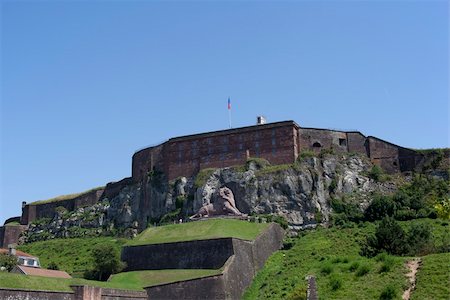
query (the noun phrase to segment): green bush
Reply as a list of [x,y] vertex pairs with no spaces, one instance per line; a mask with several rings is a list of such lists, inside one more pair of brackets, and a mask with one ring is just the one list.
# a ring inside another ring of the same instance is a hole
[[204,185],[208,179],[216,170],[215,168],[207,168],[200,170],[196,176],[194,183],[195,188],[198,188]]
[[372,179],[377,182],[381,182],[386,181],[386,178],[383,170],[380,166],[376,165],[374,165],[371,169],[368,174],[368,177]]
[[297,162],[301,163],[301,162],[306,160],[308,158],[315,157],[317,156],[315,152],[310,150],[302,150],[300,154],[298,158],[297,157]]
[[357,261],[353,262],[349,267],[349,271],[352,272],[356,271],[359,267],[360,265],[361,264]]
[[431,253],[433,250],[433,244],[431,243],[432,235],[432,229],[430,225],[424,224],[415,223],[411,225],[408,234],[407,242],[410,246],[410,255],[425,255]]
[[334,212],[332,215],[333,224],[339,226],[344,226],[348,221],[355,222],[360,222],[363,218],[363,214],[358,205],[354,203],[348,202],[345,197],[340,198],[333,198],[331,201],[331,206]]
[[47,269],[54,270],[59,270],[59,266],[54,262],[50,262],[47,267]]
[[329,188],[328,186],[329,193],[334,193],[337,187],[337,182],[336,178],[333,178],[331,182],[330,183]]
[[0,267],[2,267],[6,268],[7,271],[11,271],[17,264],[17,257],[13,255],[5,254],[7,253],[4,253],[0,254]]
[[389,286],[386,286],[380,295],[379,299],[382,300],[389,300],[394,299],[398,296],[397,295],[395,288],[391,285],[387,285]]
[[370,268],[367,264],[363,264],[359,266],[355,274],[356,276],[360,277],[365,275],[370,272]]
[[112,273],[113,274],[120,272],[126,265],[120,261],[119,252],[116,247],[110,244],[98,244],[92,251],[92,257],[94,268],[90,270],[85,273],[85,279],[93,279],[101,281],[106,281]]
[[288,223],[286,219],[285,218],[285,217],[279,215],[275,215],[274,217],[273,215],[272,221],[280,225],[282,228],[286,230],[288,227]]
[[294,291],[287,295],[286,299],[289,300],[307,300],[307,288],[303,286],[299,286],[294,289]]
[[330,277],[330,282],[329,284],[331,288],[331,290],[335,291],[341,288],[342,286],[342,280],[338,275],[334,274],[333,273]]
[[321,268],[320,272],[324,275],[328,275],[332,273],[333,271],[333,266],[331,264],[327,263],[328,264],[323,265]]
[[401,209],[397,211],[396,211],[394,216],[396,220],[405,221],[417,218],[417,212],[411,209],[407,208],[405,209]]
[[177,196],[175,202],[177,210],[178,209],[182,209],[186,200],[186,195],[181,195]]
[[372,257],[381,252],[385,251],[390,254],[398,255],[402,255],[407,253],[409,249],[407,242],[407,237],[405,232],[401,226],[392,218],[386,216],[377,227],[374,236],[368,236],[365,241],[362,245],[360,254],[368,257]]
[[248,158],[246,162],[246,169],[249,170],[251,165],[253,165],[258,170],[264,169],[265,168],[271,165],[270,162],[263,158],[251,157],[252,158]]
[[327,155],[334,155],[335,153],[334,149],[332,148],[322,148],[319,155],[320,158],[324,158]]
[[375,195],[374,198],[364,213],[365,220],[370,221],[380,220],[388,215],[390,217],[395,215],[396,209],[396,205],[392,198],[388,196],[379,195]]
[[177,209],[166,214],[160,219],[159,224],[160,225],[166,224],[170,224],[179,220],[180,216],[181,210],[182,209],[178,208]]

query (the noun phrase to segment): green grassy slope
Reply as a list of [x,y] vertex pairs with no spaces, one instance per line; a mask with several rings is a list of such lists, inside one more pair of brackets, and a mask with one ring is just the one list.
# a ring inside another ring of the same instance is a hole
[[79,284],[109,288],[136,290],[144,291],[143,287],[165,283],[202,277],[213,275],[220,274],[221,270],[190,269],[192,270],[163,270],[141,271],[125,272],[114,275],[109,282],[103,282],[78,278],[69,279],[57,278],[51,278],[35,276],[28,276],[4,272],[0,272],[0,287],[39,290],[66,291],[72,291],[69,285]]
[[36,256],[40,259],[41,265],[45,269],[51,261],[55,263],[59,266],[59,269],[63,270],[75,277],[82,277],[84,271],[92,268],[93,266],[91,259],[91,250],[98,244],[111,244],[119,250],[126,241],[125,239],[120,239],[109,237],[97,237],[93,238],[84,238],[58,239],[36,242],[19,246],[18,249]]
[[[339,228],[321,229],[305,232],[304,235],[294,241],[294,245],[291,249],[279,251],[271,256],[264,267],[257,275],[249,288],[244,295],[244,299],[303,299],[306,291],[306,284],[305,275],[315,275],[317,280],[318,294],[320,299],[379,299],[382,292],[389,286],[394,290],[396,295],[393,299],[400,299],[403,291],[407,285],[405,275],[407,271],[405,263],[410,257],[398,257],[385,255],[370,259],[359,255],[359,241],[364,240],[367,235],[373,233],[375,229],[375,224],[367,223],[363,226],[352,228]],[[441,222],[436,220],[419,220],[419,222],[426,222],[433,225],[437,245],[445,227],[441,226]],[[435,299],[446,299],[441,292]],[[415,221],[401,222],[407,226]],[[425,263],[429,257],[424,257]]]
[[144,231],[135,238],[127,243],[127,245],[138,245],[186,241],[201,239],[206,239],[228,237],[233,237],[248,240],[253,240],[264,229],[269,225],[265,223],[252,223],[245,221],[230,219],[211,219],[211,220],[192,222],[181,224],[175,224],[157,227],[149,228]]
[[411,293],[411,300],[421,300],[450,299],[450,253],[443,253],[439,254],[428,255],[422,258],[422,262],[417,275],[416,289]]

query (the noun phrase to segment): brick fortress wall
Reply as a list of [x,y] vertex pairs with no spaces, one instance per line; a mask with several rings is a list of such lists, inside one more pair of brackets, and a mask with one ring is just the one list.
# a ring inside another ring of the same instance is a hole
[[207,168],[218,168],[245,164],[248,157],[257,157],[266,159],[272,164],[282,164],[293,163],[301,152],[307,150],[318,153],[324,149],[331,149],[335,152],[342,153],[350,152],[363,154],[371,158],[373,163],[378,164],[390,173],[413,170],[423,158],[416,151],[401,147],[374,137],[367,137],[357,131],[345,131],[311,128],[302,128],[293,121],[280,122],[206,133],[175,138],[155,147],[146,148],[134,154],[132,166],[132,181],[142,181],[151,170],[158,170],[164,172],[169,181],[181,176],[189,177],[195,175],[199,170]]
[[298,125],[291,121],[268,124],[187,136],[171,139],[161,145],[144,149],[134,154],[132,166],[132,178],[136,181],[142,180],[150,170],[157,169],[164,172],[169,180],[182,176],[194,176],[200,169],[211,168],[218,168],[245,164],[248,157],[260,157],[266,159],[273,164],[293,163],[298,152],[297,147]]
[[[140,182],[146,179],[149,172],[155,170],[163,172],[169,181],[181,176],[189,177],[193,176],[202,169],[227,167],[235,165],[243,165],[249,157],[257,157],[267,159],[272,165],[293,163],[302,151],[309,150],[318,153],[323,149],[332,149],[338,153],[353,152],[368,156],[372,162],[381,166],[389,173],[411,171],[421,164],[424,156],[413,150],[401,147],[374,137],[367,137],[357,131],[345,131],[311,128],[303,128],[293,121],[282,121],[284,122],[271,123],[173,138],[162,144],[141,150],[134,154],[132,160],[132,177],[115,183],[108,184],[104,190],[94,191],[76,198],[52,203],[24,205],[20,224],[28,224],[34,220],[45,217],[53,217],[56,207],[62,206],[71,211],[79,207],[93,204],[105,197],[111,198],[115,195],[125,186],[135,182]],[[141,204],[145,210],[145,201]]]

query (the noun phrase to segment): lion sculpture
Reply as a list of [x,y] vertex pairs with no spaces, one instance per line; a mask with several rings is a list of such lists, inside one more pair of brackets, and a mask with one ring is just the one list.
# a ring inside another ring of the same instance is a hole
[[212,203],[206,204],[200,208],[196,214],[190,217],[191,220],[198,219],[204,217],[223,215],[246,216],[237,209],[233,193],[230,188],[225,187],[219,188],[219,197]]

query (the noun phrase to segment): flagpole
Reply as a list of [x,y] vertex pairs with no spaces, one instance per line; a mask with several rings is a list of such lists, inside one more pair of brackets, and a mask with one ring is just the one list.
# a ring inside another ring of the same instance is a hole
[[231,108],[227,111],[229,111],[229,128],[231,129],[232,128],[231,119]]
[[228,106],[229,122],[229,126],[230,130],[232,128],[231,117],[231,106],[230,97],[228,97]]

